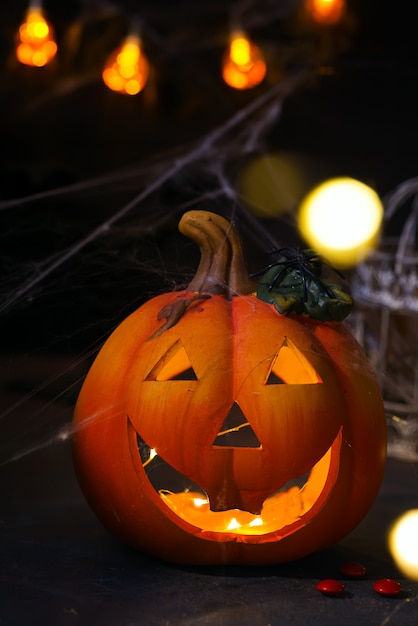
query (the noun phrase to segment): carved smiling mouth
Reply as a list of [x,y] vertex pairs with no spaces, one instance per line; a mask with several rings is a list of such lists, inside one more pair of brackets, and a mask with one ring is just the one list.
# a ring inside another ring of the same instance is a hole
[[251,536],[267,536],[274,533],[275,539],[293,532],[294,525],[303,526],[325,503],[338,476],[340,451],[342,439],[342,428],[338,433],[332,444],[321,459],[306,473],[287,482],[265,500],[261,513],[257,515],[238,509],[222,511],[211,511],[208,497],[205,491],[167,463],[160,454],[146,443],[134,429],[132,423],[128,420],[133,437],[130,441],[135,441],[138,459],[150,484],[161,500],[180,520],[196,527],[201,535],[214,540],[220,533],[229,535],[239,541],[241,537],[247,537],[244,541],[251,541]]

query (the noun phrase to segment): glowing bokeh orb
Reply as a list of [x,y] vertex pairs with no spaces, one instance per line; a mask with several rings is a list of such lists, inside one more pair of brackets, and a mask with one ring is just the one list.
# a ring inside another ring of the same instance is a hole
[[43,67],[53,59],[57,51],[57,45],[54,39],[54,32],[52,27],[45,19],[41,7],[30,7],[26,14],[25,22],[20,26],[18,36],[18,44],[16,50],[17,59],[23,64],[38,67]]
[[378,240],[383,216],[383,207],[378,195],[368,186],[354,179],[348,178],[336,178],[325,182],[314,189],[302,202],[298,215],[298,223],[300,232],[311,248],[333,264],[342,268],[347,268],[361,262],[375,246]]
[[305,9],[306,11],[313,21],[319,24],[329,25],[333,25],[339,22],[343,15],[345,8],[346,0],[305,0]]
[[266,74],[267,68],[263,53],[259,47],[247,38],[245,33],[237,32],[232,35],[230,43],[224,55],[222,65],[222,75],[225,82],[230,86],[236,89],[241,90],[249,89],[254,87],[262,82]]
[[103,81],[110,90],[129,95],[136,95],[143,89],[147,81],[149,73],[149,64],[147,59],[142,51],[140,38],[135,35],[128,35],[122,45],[109,56],[106,62],[102,75]]
[[275,218],[286,212],[293,210],[301,201],[311,186],[313,181],[307,179],[306,173],[302,163],[294,156],[284,153],[270,153],[253,157],[245,166],[240,173],[238,181],[238,191],[241,199],[251,213],[261,218]]
[[401,516],[392,527],[389,533],[389,547],[396,564],[404,575],[414,580],[418,580],[418,509],[412,509]]

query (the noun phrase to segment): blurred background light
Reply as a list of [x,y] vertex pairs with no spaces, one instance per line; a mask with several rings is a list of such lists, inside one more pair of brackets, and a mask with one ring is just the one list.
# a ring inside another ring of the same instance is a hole
[[298,224],[301,235],[312,248],[330,262],[338,267],[347,268],[356,264],[365,258],[370,251],[374,248],[378,241],[383,215],[383,207],[379,197],[374,190],[360,181],[350,178],[336,178],[322,183],[306,196],[301,205],[298,215]]
[[29,7],[26,13],[25,20],[20,26],[18,34],[18,44],[16,50],[17,59],[23,64],[36,67],[43,67],[53,59],[57,51],[57,45],[54,39],[54,31],[51,25],[46,20],[44,16],[43,11],[39,3],[33,3]]
[[252,88],[261,83],[265,77],[267,69],[266,64],[262,50],[246,36],[244,32],[237,32],[232,34],[230,43],[224,55],[222,65],[222,75],[225,82],[230,86],[236,89],[243,90]]
[[332,25],[338,23],[342,17],[345,9],[345,0],[306,0],[304,7],[307,14],[316,23],[327,25]]
[[312,174],[317,171],[313,163],[308,164],[304,158],[299,155],[283,152],[274,152],[267,154],[253,156],[241,171],[238,182],[238,191],[243,202],[253,215],[262,218],[273,218],[295,209],[312,186],[313,182]]
[[107,59],[102,75],[103,81],[111,90],[129,95],[136,95],[143,89],[147,81],[149,73],[149,63],[141,48],[141,41],[139,36],[135,34],[130,34],[125,39],[121,46],[116,49]]
[[413,509],[408,511],[398,518],[392,527],[389,533],[389,547],[396,564],[403,574],[414,580],[418,580],[418,509]]

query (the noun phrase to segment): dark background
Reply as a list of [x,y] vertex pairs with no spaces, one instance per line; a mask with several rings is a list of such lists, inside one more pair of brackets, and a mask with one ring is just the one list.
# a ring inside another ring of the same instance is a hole
[[[389,576],[399,577],[386,548],[386,531],[399,512],[417,505],[417,464],[390,459],[380,498],[359,529],[334,549],[290,566],[256,570],[175,568],[132,553],[106,534],[89,510],[73,476],[70,450],[71,414],[84,375],[104,339],[124,317],[152,295],[188,283],[198,260],[198,252],[176,232],[179,215],[190,207],[214,210],[234,219],[247,244],[249,269],[259,269],[270,246],[299,243],[292,211],[277,219],[261,219],[253,215],[235,188],[236,175],[253,154],[279,152],[304,180],[300,192],[329,175],[350,175],[374,186],[381,197],[417,173],[418,68],[415,60],[416,26],[413,3],[351,0],[343,23],[331,30],[314,28],[301,21],[298,0],[248,2],[241,18],[250,35],[265,51],[269,68],[265,83],[248,92],[235,92],[222,82],[219,63],[228,40],[231,10],[237,3],[218,1],[77,2],[73,0],[43,3],[55,28],[60,52],[47,68],[24,67],[14,59],[14,37],[28,4],[19,0],[0,3],[0,278],[1,396],[0,521],[2,555],[0,624],[237,624],[416,624],[417,584],[404,580],[404,595],[398,600],[380,598],[370,590],[374,579]],[[110,92],[101,81],[101,69],[108,54],[117,46],[137,14],[142,19],[144,48],[153,68],[145,90],[133,98]],[[347,559],[361,560],[369,568],[366,580],[347,582],[348,593],[340,600],[323,599],[313,588],[319,578],[337,576],[338,564]],[[282,110],[267,122],[273,101],[281,102]],[[219,137],[208,149],[206,141],[220,130]],[[227,126],[242,111],[242,122]],[[274,89],[286,85],[286,98]],[[399,224],[388,227],[399,233]]]
[[[350,0],[344,20],[335,28],[321,29],[301,19],[300,0],[248,2],[80,2],[72,1],[43,3],[55,30],[60,52],[51,64],[41,69],[20,65],[14,57],[15,34],[26,10],[26,2],[1,3],[0,148],[0,238],[2,265],[1,302],[4,350],[40,348],[78,352],[109,326],[99,321],[141,301],[155,293],[181,283],[197,261],[197,253],[175,233],[182,207],[208,208],[230,216],[240,212],[239,225],[250,249],[250,269],[258,269],[273,242],[286,245],[297,242],[291,207],[284,220],[253,220],[240,196],[228,197],[222,175],[233,190],[237,173],[253,154],[275,151],[284,156],[305,182],[300,191],[331,175],[350,175],[374,186],[382,198],[397,185],[416,174],[417,111],[417,69],[414,52],[414,19],[405,6],[398,12],[390,2]],[[264,83],[252,90],[237,92],[225,85],[220,74],[221,57],[228,41],[232,8],[241,6],[243,25],[265,52],[269,69]],[[107,90],[101,79],[102,66],[138,16],[142,19],[143,46],[153,68],[145,90],[133,98]],[[266,107],[259,106],[209,148],[190,160],[190,153],[204,145],[205,139],[278,85],[291,81],[298,79],[281,100],[282,110],[266,124]],[[62,264],[59,258],[88,237],[92,241]],[[131,202],[133,208],[104,231],[99,228]],[[171,177],[167,174],[182,158],[184,162]],[[251,149],[247,145],[252,132],[256,136]],[[216,194],[213,201],[206,201],[206,193]],[[86,337],[86,327],[96,327]],[[144,201],[135,201],[146,190]]]

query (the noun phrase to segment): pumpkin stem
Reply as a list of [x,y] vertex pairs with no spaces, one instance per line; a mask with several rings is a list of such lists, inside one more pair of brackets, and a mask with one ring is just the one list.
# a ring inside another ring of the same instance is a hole
[[189,285],[188,290],[194,292],[202,293],[223,294],[229,299],[233,296],[252,293],[256,288],[246,273],[241,244],[236,230],[226,219],[219,215],[208,211],[189,211],[183,215],[179,223],[179,231],[192,240],[200,247],[201,259],[195,276]]
[[180,298],[174,302],[162,308],[157,318],[166,320],[148,339],[148,341],[157,337],[177,323],[186,312],[189,306],[195,301],[209,298],[211,294],[224,294],[229,300],[232,296],[248,294],[254,292],[255,287],[246,272],[240,240],[234,227],[224,218],[219,215],[206,211],[195,211],[185,213],[179,223],[179,231],[192,240],[200,247],[201,259],[195,276],[188,287],[188,291],[197,294],[192,297],[188,296]]

